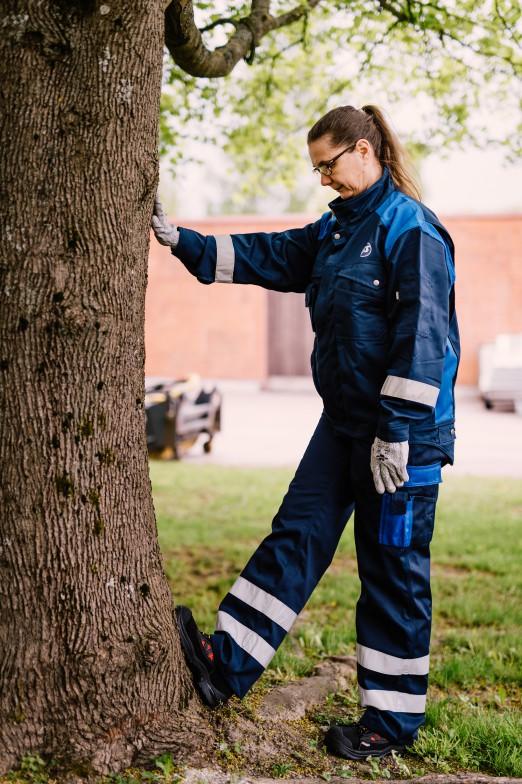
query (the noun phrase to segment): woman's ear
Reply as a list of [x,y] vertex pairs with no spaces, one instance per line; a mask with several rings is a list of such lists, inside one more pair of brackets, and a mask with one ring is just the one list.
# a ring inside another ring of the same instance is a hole
[[370,157],[371,153],[371,146],[367,139],[362,138],[358,140],[355,148],[360,154],[363,159],[366,160]]

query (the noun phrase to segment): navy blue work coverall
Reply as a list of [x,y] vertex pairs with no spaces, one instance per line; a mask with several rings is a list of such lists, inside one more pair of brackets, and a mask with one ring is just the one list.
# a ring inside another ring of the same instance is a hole
[[[358,678],[364,725],[398,743],[414,738],[424,719],[428,674],[431,619],[430,551],[441,466],[453,462],[454,428],[454,388],[459,356],[459,337],[454,305],[454,255],[452,239],[431,211],[396,188],[387,169],[367,191],[349,199],[335,198],[322,218],[301,228],[280,232],[206,236],[181,227],[179,241],[173,252],[202,283],[219,282],[253,284],[280,291],[305,292],[315,337],[311,362],[314,382],[325,408],[271,529],[219,606],[216,631],[211,637],[217,667],[236,695],[242,697],[262,674],[331,561],[344,528],[353,511],[361,592],[356,611]],[[409,441],[408,482],[393,494],[377,494],[370,470],[370,447],[376,436],[386,441]]]

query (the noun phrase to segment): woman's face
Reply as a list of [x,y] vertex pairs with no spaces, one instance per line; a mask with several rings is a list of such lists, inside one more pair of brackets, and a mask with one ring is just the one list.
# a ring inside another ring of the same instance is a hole
[[[382,170],[371,145],[366,139],[359,139],[353,151],[344,152],[333,164],[331,176],[319,173],[321,185],[333,188],[343,200],[357,195],[366,189],[381,176]],[[309,144],[309,155],[314,167],[328,162],[349,145],[334,145],[330,136],[326,135],[314,141]]]

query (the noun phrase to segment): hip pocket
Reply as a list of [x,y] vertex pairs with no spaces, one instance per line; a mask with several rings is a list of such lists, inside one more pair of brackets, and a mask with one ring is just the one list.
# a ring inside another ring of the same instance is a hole
[[429,544],[433,535],[436,504],[438,496],[438,486],[441,480],[440,463],[427,466],[408,466],[409,481],[399,490],[392,494],[386,493],[382,496],[379,530],[379,544],[391,547],[404,548]]
[[317,289],[316,285],[312,283],[308,285],[305,291],[305,306],[308,308],[311,322],[312,329],[315,333],[315,326],[313,314]]
[[319,291],[320,282],[320,278],[314,277],[305,290],[305,306],[308,308],[313,332],[317,332],[317,323],[316,304]]

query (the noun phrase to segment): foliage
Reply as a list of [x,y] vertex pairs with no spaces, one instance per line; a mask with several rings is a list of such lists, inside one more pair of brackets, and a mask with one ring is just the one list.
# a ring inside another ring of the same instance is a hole
[[[239,187],[243,196],[267,191],[267,182],[293,183],[305,165],[305,130],[326,110],[342,103],[382,103],[393,108],[394,121],[416,154],[435,149],[445,151],[470,141],[477,145],[503,145],[512,156],[520,146],[516,121],[520,93],[516,79],[522,64],[518,48],[519,5],[512,0],[444,0],[438,3],[427,0],[352,0],[325,0],[300,20],[265,36],[255,49],[254,68],[240,62],[230,76],[217,79],[191,77],[167,58],[161,120],[162,150],[176,167],[184,159],[188,141],[196,139],[219,143],[242,173]],[[218,23],[220,19],[239,19],[248,14],[249,4],[222,3],[196,3],[196,21],[199,27],[215,24],[203,37],[209,49],[225,44],[234,26]],[[419,120],[415,127],[405,127],[403,108],[413,107]],[[271,13],[290,9],[294,3],[272,3]]]

